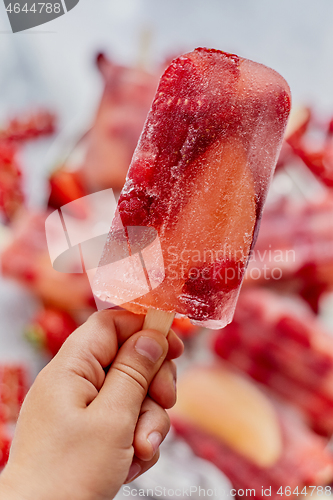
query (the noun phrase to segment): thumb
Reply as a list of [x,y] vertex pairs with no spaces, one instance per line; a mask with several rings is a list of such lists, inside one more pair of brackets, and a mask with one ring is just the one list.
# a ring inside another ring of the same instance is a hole
[[99,406],[107,410],[110,416],[110,411],[119,423],[129,431],[129,427],[134,430],[138,420],[142,404],[147,394],[150,384],[163,363],[168,351],[168,342],[165,336],[160,332],[153,330],[145,330],[132,335],[120,348],[112,364],[101,389],[98,395],[94,401],[92,406]]

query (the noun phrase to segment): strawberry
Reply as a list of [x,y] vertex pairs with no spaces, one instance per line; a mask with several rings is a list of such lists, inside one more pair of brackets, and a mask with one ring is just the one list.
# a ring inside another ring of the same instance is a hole
[[65,341],[69,336],[78,326],[75,320],[67,312],[57,309],[48,307],[37,314],[32,323],[26,330],[25,335],[29,341],[40,349],[53,356],[55,356]]
[[67,171],[64,167],[55,171],[51,176],[49,180],[50,190],[50,194],[48,204],[48,206],[56,209],[61,207],[66,204],[83,197],[87,194],[82,185],[79,174],[76,172]]

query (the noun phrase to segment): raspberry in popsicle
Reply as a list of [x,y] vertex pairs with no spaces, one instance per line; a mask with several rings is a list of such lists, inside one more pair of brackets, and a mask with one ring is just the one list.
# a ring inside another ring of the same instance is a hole
[[[162,77],[131,164],[117,207],[124,226],[146,226],[154,228],[158,234],[163,255],[165,276],[161,284],[147,293],[122,305],[137,313],[146,313],[150,308],[190,318],[194,323],[213,328],[221,328],[231,321],[251,249],[255,240],[266,194],[276,162],[290,108],[290,93],[286,81],[273,70],[235,55],[212,49],[199,48],[172,61]],[[107,244],[95,277],[94,293],[112,303],[117,300],[115,289],[108,279],[103,279],[103,266],[107,265],[108,248]],[[124,271],[124,281],[132,279]]]

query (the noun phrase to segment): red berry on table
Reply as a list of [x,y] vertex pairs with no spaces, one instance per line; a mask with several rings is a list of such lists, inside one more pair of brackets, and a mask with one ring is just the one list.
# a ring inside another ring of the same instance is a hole
[[[83,187],[79,174],[76,172],[66,171],[63,167],[53,173],[49,179],[50,193],[48,204],[49,207],[55,208],[59,208],[66,204],[78,199],[84,197],[87,193]],[[82,215],[85,216],[84,205],[83,203],[82,210]]]
[[40,349],[54,356],[55,356],[65,341],[69,336],[78,326],[76,322],[71,315],[64,311],[48,307],[41,311],[35,318],[32,323],[26,330],[26,336],[30,342]]

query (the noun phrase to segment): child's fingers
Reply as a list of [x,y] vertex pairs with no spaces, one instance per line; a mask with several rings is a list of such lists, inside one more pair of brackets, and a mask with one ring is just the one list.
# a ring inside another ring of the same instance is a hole
[[[144,322],[144,316],[140,315],[134,315],[136,319],[136,323],[135,324],[133,320],[133,314],[128,311],[117,311],[117,314],[114,315],[114,321],[116,328],[118,339],[119,345],[122,345],[132,334],[141,330]],[[174,359],[180,357],[184,349],[184,345],[182,341],[173,330],[170,330],[168,334],[167,338],[169,345],[167,359]],[[128,323],[130,319],[132,327],[128,329]],[[133,327],[136,324],[138,328],[133,332]]]
[[147,397],[143,403],[141,413],[135,430],[134,441],[133,443],[135,456],[142,461],[150,461],[156,454],[160,445],[166,436],[170,428],[170,420],[167,412],[154,401],[148,397]]
[[145,330],[131,336],[120,348],[117,355],[112,364],[101,389],[95,400],[90,405],[90,412],[99,409],[100,414],[105,415],[106,419],[110,420],[110,414],[112,414],[119,424],[119,437],[121,441],[123,430],[123,435],[127,440],[131,429],[134,431],[140,412],[142,404],[147,394],[149,386],[162,364],[166,356],[168,349],[168,342],[164,335],[154,330]]
[[[117,311],[108,310],[100,312],[105,316],[106,320],[109,321],[108,316],[111,316],[113,322],[115,327],[119,346],[121,346],[132,335],[142,329],[145,316],[134,314],[128,311]],[[167,359],[174,359],[179,357],[183,353],[184,345],[182,341],[173,330],[170,330],[167,337],[169,348],[167,356]]]
[[124,484],[130,483],[132,481],[147,471],[156,464],[158,460],[160,455],[159,451],[157,451],[157,452],[153,458],[149,461],[143,461],[134,456],[127,478]]
[[125,330],[126,334],[124,335],[129,337],[141,329],[144,317],[121,311],[108,311],[96,312],[68,338],[60,350],[57,356],[51,363],[61,363],[62,368],[83,378],[92,383],[98,391],[103,385],[105,378],[104,368],[110,365],[118,352],[118,339],[121,329]]
[[162,365],[160,369],[154,378],[149,387],[149,396],[153,399],[163,408],[171,408],[176,402],[176,374],[177,370],[174,362],[169,360],[165,360]]
[[169,343],[169,348],[167,356],[167,359],[175,359],[181,356],[184,350],[184,345],[182,341],[173,330],[170,330],[168,334],[167,339]]

